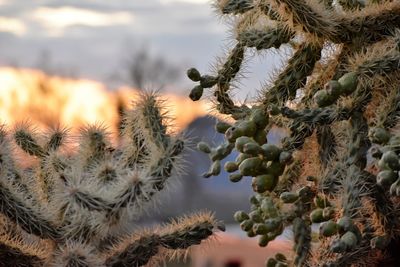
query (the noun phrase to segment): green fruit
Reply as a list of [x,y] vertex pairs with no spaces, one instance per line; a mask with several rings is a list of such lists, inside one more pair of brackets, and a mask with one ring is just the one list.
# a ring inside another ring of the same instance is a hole
[[357,87],[358,81],[358,77],[357,73],[353,72],[351,72],[344,74],[338,81],[342,88],[343,93],[348,94],[352,94],[350,93],[354,92]]
[[267,226],[265,224],[261,223],[257,223],[253,225],[253,231],[258,235],[264,235],[268,233],[269,232]]
[[341,236],[340,240],[345,244],[346,248],[346,250],[351,250],[355,248],[358,242],[357,237],[353,232],[349,231],[346,232],[346,233]]
[[242,163],[244,160],[252,157],[253,156],[248,154],[242,153],[240,153],[235,160],[235,161],[239,166],[241,162]]
[[276,267],[288,267],[287,263],[281,262],[279,260],[275,266]]
[[193,101],[198,101],[202,96],[204,90],[202,86],[198,85],[194,87],[191,91],[189,95],[190,99]]
[[242,230],[247,232],[248,231],[252,229],[254,222],[249,219],[245,220],[240,223],[240,226]]
[[241,132],[242,130],[244,136],[253,137],[257,130],[257,128],[256,124],[252,121],[242,121],[238,123],[237,128],[241,129]]
[[218,133],[225,134],[225,133],[231,126],[230,124],[222,121],[220,121],[215,124],[215,129]]
[[239,223],[243,222],[244,221],[249,219],[249,215],[246,212],[242,211],[237,211],[236,213],[235,211],[234,217],[235,221]]
[[313,98],[315,102],[318,106],[319,107],[325,107],[330,105],[334,103],[335,99],[335,98],[328,94],[329,93],[325,90],[320,90],[315,93]]
[[269,118],[268,114],[266,114],[262,108],[253,108],[253,109],[250,116],[250,120],[254,122],[256,125],[258,129],[265,129],[269,122]]
[[266,263],[265,266],[268,267],[276,267],[277,261],[275,258],[269,258]]
[[[267,235],[261,235],[259,238],[258,243],[260,247],[263,247],[267,246],[270,241],[271,241],[269,236]],[[269,266],[268,264],[267,266]]]
[[255,142],[256,142],[260,145],[262,145],[266,143],[267,141],[267,134],[265,130],[258,129],[254,135],[253,138]]
[[261,175],[257,176],[252,179],[252,185],[253,191],[259,193],[263,193],[267,191],[272,191],[275,187],[276,186],[279,179],[278,177],[268,174],[264,175]]
[[263,149],[263,156],[266,161],[269,161],[278,160],[281,152],[281,149],[278,147],[274,145],[270,144],[265,144],[260,147]]
[[268,161],[265,167],[265,170],[267,173],[272,175],[278,177],[283,174],[283,173],[285,169],[285,165],[277,161],[270,161],[269,163]]
[[256,223],[260,223],[264,221],[263,220],[261,212],[259,210],[255,210],[249,213],[250,220],[251,220]]
[[214,161],[212,165],[211,164],[210,173],[215,176],[216,176],[220,174],[221,170],[221,164],[219,160],[215,160],[217,161]]
[[249,137],[245,136],[240,136],[242,137],[237,138],[235,142],[235,147],[237,151],[242,152],[243,152],[244,146],[245,145],[249,143],[255,143],[253,139]]
[[326,208],[324,207],[330,206],[330,204],[326,197],[324,196],[317,195],[314,199],[314,203],[317,207],[322,208]]
[[197,145],[197,149],[204,153],[208,153],[207,154],[211,152],[211,150],[208,144],[204,142],[199,142]]
[[281,192],[280,199],[285,203],[294,203],[299,198],[297,194],[292,192],[283,192],[282,194]]
[[256,236],[256,235],[252,229],[250,229],[250,230],[246,232],[247,236],[251,238]]
[[263,149],[262,151],[261,147],[256,143],[251,142],[246,144],[243,147],[243,153],[250,154],[254,156],[256,156],[262,153]]
[[383,128],[379,127],[374,127],[376,128],[371,128],[368,135],[373,143],[380,144],[385,144],[389,141],[391,136],[389,132]]
[[275,116],[280,114],[281,113],[281,109],[277,106],[275,104],[271,104],[269,108],[269,112],[271,116],[272,115]]
[[393,151],[388,151],[384,153],[383,152],[382,158],[381,158],[384,163],[388,165],[387,166],[393,170],[399,170],[400,168],[399,158],[395,152]]
[[370,152],[371,156],[377,159],[380,159],[383,153],[382,152],[379,148],[378,146],[373,146],[370,148]]
[[336,253],[340,253],[345,252],[346,248],[346,245],[342,242],[340,241],[342,240],[335,240],[332,244],[330,248],[332,252]]
[[344,216],[337,221],[339,231],[343,233],[350,230],[354,225],[354,224],[351,218],[347,216]]
[[323,209],[323,216],[324,220],[327,220],[333,218],[334,214],[335,216],[335,212],[334,208],[330,207],[327,207]]
[[282,164],[287,165],[293,162],[293,158],[292,153],[286,151],[282,151],[279,156],[279,162]]
[[343,91],[341,85],[338,81],[332,80],[330,81],[329,81],[325,84],[324,88],[327,92],[330,95],[334,98],[336,99],[341,95]]
[[386,248],[390,242],[390,237],[389,237],[385,235],[383,236],[377,236],[371,239],[370,243],[371,247],[371,248],[376,249],[374,248],[380,249],[382,250]]
[[320,234],[326,237],[328,237],[334,235],[338,232],[338,225],[334,222],[330,220],[326,222],[325,222],[320,225]]
[[257,175],[260,171],[260,168],[262,161],[259,157],[254,157],[246,159],[239,165],[239,170],[242,175],[245,176],[253,176]]
[[191,68],[187,70],[187,75],[189,79],[195,82],[200,81],[201,77],[201,75],[199,71],[195,68]]
[[391,170],[384,170],[378,173],[376,178],[377,180],[377,184],[383,187],[389,186],[395,182],[398,178],[398,173]]
[[228,173],[235,172],[237,169],[238,171],[238,166],[236,162],[229,161],[225,163],[224,166],[225,171],[230,172]]
[[279,228],[282,224],[282,223],[281,219],[277,218],[270,218],[272,219],[267,219],[264,223],[265,227],[268,233],[269,232],[273,232],[279,229]]
[[243,177],[243,175],[239,173],[234,173],[236,174],[230,174],[229,177],[230,181],[235,183],[241,181],[241,180]]
[[390,190],[390,194],[394,196],[400,196],[400,178],[398,179],[391,185]]
[[278,215],[278,211],[275,206],[271,198],[267,197],[262,200],[260,207],[263,213],[269,218],[276,218]]
[[231,143],[235,142],[237,138],[238,138],[244,135],[242,129],[235,127],[237,126],[232,126],[226,130],[225,135],[226,139]]
[[212,76],[208,75],[202,75],[200,79],[200,85],[204,88],[209,88],[215,85],[218,81],[217,77]]
[[310,213],[310,220],[314,223],[320,223],[326,220],[324,219],[323,214],[323,209],[319,208],[318,208],[314,210]]
[[249,202],[252,204],[257,206],[260,205],[259,199],[254,195],[250,197]]
[[312,200],[314,198],[315,194],[311,188],[312,187],[307,186],[303,186],[305,187],[300,188],[297,193],[298,193],[299,197],[303,202],[307,202]]

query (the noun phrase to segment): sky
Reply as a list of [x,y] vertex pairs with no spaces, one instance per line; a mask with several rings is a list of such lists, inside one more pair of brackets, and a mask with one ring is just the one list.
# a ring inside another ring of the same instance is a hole
[[[138,48],[145,47],[152,55],[161,57],[184,70],[195,65],[202,73],[209,71],[217,56],[223,56],[226,47],[231,43],[228,25],[216,13],[208,0],[114,0],[110,1],[98,0],[0,0],[0,66],[35,67],[53,71],[58,74],[94,79],[105,83],[111,87],[121,82],[121,75],[125,70],[127,61]],[[239,94],[241,98],[255,94],[255,90],[263,81],[258,78],[259,74],[266,77],[272,68],[271,62],[263,56],[254,60],[256,67],[247,69],[248,73],[255,73],[256,79],[250,79]],[[186,95],[193,84],[182,76],[182,80],[171,89]]]

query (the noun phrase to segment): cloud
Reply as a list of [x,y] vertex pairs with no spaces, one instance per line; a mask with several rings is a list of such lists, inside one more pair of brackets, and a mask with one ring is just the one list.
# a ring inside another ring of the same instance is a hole
[[129,24],[133,22],[134,18],[132,13],[126,12],[120,12],[104,13],[96,11],[67,6],[57,8],[41,7],[36,9],[31,13],[30,17],[40,23],[43,27],[47,29],[51,35],[62,35],[66,28],[76,25],[81,25],[95,27]]
[[18,36],[20,36],[26,33],[27,29],[25,23],[17,19],[5,17],[0,17],[0,32],[6,32],[14,34]]

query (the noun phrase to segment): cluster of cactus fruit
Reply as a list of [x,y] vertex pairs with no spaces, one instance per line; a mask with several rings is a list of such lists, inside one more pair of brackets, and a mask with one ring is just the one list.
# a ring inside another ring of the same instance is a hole
[[66,143],[69,139],[66,130],[57,128],[42,136],[38,135],[26,124],[17,125],[14,131],[6,131],[4,126],[0,131],[0,266],[21,266],[94,267],[107,266],[112,267],[153,265],[172,256],[183,255],[188,248],[208,238],[217,229],[223,230],[223,225],[207,213],[184,217],[163,226],[141,230],[133,227],[134,222],[146,211],[150,209],[159,192],[165,189],[171,181],[171,177],[179,170],[180,160],[185,143],[183,138],[168,132],[168,121],[160,100],[155,94],[146,94],[138,101],[133,109],[126,112],[117,145],[114,145],[106,129],[101,126],[89,126],[81,130],[79,138],[73,143],[80,145],[75,149]]
[[[236,160],[226,162],[224,168],[233,183],[251,176],[254,195],[250,198],[251,212],[239,211],[233,216],[249,237],[259,236],[259,246],[265,246],[283,232],[286,227],[292,227],[295,251],[289,260],[279,255],[266,261],[266,266],[398,266],[398,255],[391,252],[400,239],[400,135],[398,131],[400,108],[400,1],[382,0],[219,0],[214,3],[220,15],[234,17],[232,26],[235,39],[234,45],[213,75],[203,75],[195,68],[188,69],[187,76],[194,82],[200,83],[191,90],[190,97],[194,102],[201,99],[205,90],[212,92],[216,110],[227,118],[216,123],[216,131],[225,135],[225,143],[213,148],[204,142],[198,143],[198,149],[208,154],[213,163],[204,177],[217,176],[221,171],[221,161],[232,153],[238,153]],[[293,54],[271,84],[264,85],[253,104],[237,104],[229,93],[235,88],[245,61],[254,49],[260,51],[281,48],[294,50]],[[283,133],[279,144],[271,144],[266,136],[271,129],[280,129]],[[317,250],[312,245],[313,224],[319,224],[319,242]]]

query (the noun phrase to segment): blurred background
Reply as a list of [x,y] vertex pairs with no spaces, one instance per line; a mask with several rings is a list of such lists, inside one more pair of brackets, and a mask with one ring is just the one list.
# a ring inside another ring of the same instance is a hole
[[[194,144],[201,140],[215,145],[223,141],[223,136],[215,132],[213,127],[216,119],[211,113],[212,107],[208,100],[193,102],[187,97],[193,84],[185,75],[186,68],[197,67],[202,74],[214,70],[218,55],[222,58],[232,42],[229,23],[219,16],[208,0],[115,0],[111,1],[91,0],[39,0],[35,1],[15,0],[0,0],[0,122],[11,126],[15,123],[28,120],[42,130],[59,123],[76,131],[85,124],[102,122],[113,132],[117,132],[120,111],[128,107],[141,90],[157,90],[166,98],[171,115],[176,118],[176,130],[189,136]],[[208,243],[193,250],[187,263],[178,262],[169,264],[173,266],[211,267],[263,267],[265,259],[282,249],[288,251],[292,245],[284,237],[272,242],[265,248],[258,247],[256,239],[247,238],[233,220],[233,214],[237,209],[249,210],[249,198],[252,192],[249,180],[232,184],[225,173],[210,179],[201,178],[201,174],[207,170],[210,162],[207,156],[195,150],[189,150],[186,155],[186,173],[179,178],[179,183],[162,195],[159,206],[145,218],[144,223],[148,224],[167,221],[170,217],[203,210],[210,210],[227,224],[227,232],[217,236],[217,242]],[[263,54],[248,51],[250,58],[240,84],[236,86],[235,96],[237,101],[248,100],[257,95],[257,89],[268,82],[269,75],[285,60],[274,51]],[[278,142],[279,135],[273,132],[269,137],[269,141]],[[231,155],[227,160],[232,160],[236,155]]]

